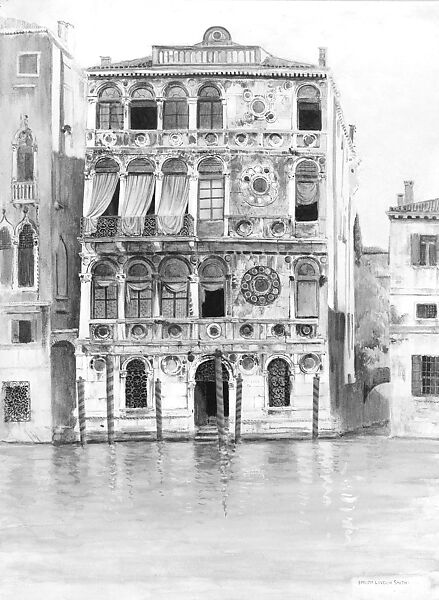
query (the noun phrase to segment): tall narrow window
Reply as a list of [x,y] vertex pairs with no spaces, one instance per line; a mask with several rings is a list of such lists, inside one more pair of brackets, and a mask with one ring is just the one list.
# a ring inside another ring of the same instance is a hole
[[114,267],[110,264],[105,262],[101,262],[94,266],[92,284],[92,319],[113,319],[117,318],[117,288],[115,280],[115,272]]
[[319,172],[317,164],[310,160],[304,160],[299,163],[296,169],[296,198],[295,217],[296,221],[316,221],[318,217],[319,187],[319,182],[318,180]]
[[17,266],[18,274],[18,287],[33,287],[35,283],[35,242],[36,242],[34,230],[30,224],[24,224],[19,234],[18,249],[18,262]]
[[160,273],[162,286],[161,305],[161,313],[163,317],[172,318],[184,318],[188,316],[189,312],[188,282],[189,272],[187,264],[182,259],[169,259],[162,268]]
[[221,317],[225,316],[225,290],[226,276],[224,267],[218,260],[212,259],[207,259],[200,268],[200,310],[201,317]]
[[187,99],[187,95],[184,89],[179,86],[172,86],[167,90],[166,97],[164,104],[163,115],[163,130],[180,129],[187,129],[189,125],[189,115]]
[[13,253],[11,234],[8,227],[0,227],[0,283],[5,286],[10,286],[12,282],[12,275]]
[[309,130],[320,131],[322,127],[321,111],[320,94],[318,89],[313,86],[305,85],[300,88],[298,92],[297,108],[298,114],[298,130]]
[[122,227],[125,234],[142,234],[144,218],[147,214],[154,214],[155,208],[155,183],[154,168],[151,162],[143,158],[139,158],[131,161],[128,166],[128,176],[126,180],[125,196],[125,200],[120,209],[120,213],[123,218]]
[[151,91],[147,88],[138,88],[132,93],[130,107],[130,128],[134,130],[153,130],[157,129],[157,104]]
[[284,359],[276,358],[271,361],[268,366],[268,380],[269,402],[269,407],[284,407],[290,405],[290,371],[288,363]]
[[105,158],[97,162],[95,168],[95,174],[93,180],[93,196],[92,200],[98,210],[102,216],[115,216],[119,214],[119,200],[120,184],[118,172],[119,172],[119,166],[113,159]]
[[197,125],[198,129],[221,129],[223,126],[223,110],[220,95],[218,89],[213,86],[209,85],[203,87],[199,92],[197,116]]
[[422,266],[436,266],[437,262],[437,236],[425,235],[420,235],[420,260],[419,264]]
[[161,197],[157,208],[158,224],[161,233],[169,235],[177,235],[183,226],[185,212],[187,212],[188,204],[189,183],[186,164],[182,161],[178,159],[169,159],[163,164],[162,171],[164,175],[163,179]]
[[199,168],[199,182],[198,187],[199,209],[199,220],[222,220],[224,216],[224,177],[222,173],[222,162],[215,158],[208,158],[201,161]]
[[317,269],[313,263],[305,261],[298,264],[296,271],[296,317],[302,318],[313,317],[318,317],[318,303],[319,275]]
[[131,265],[128,270],[126,282],[126,318],[148,318],[152,316],[152,281],[150,269],[143,263],[139,262]]
[[125,402],[126,408],[147,408],[147,381],[146,366],[143,360],[139,359],[132,359],[128,364],[126,370],[125,395]]
[[99,94],[97,106],[97,129],[113,129],[117,130],[123,128],[123,108],[121,100],[121,95],[118,89],[114,87],[106,87]]
[[19,132],[17,140],[18,141],[17,148],[17,182],[26,182],[34,180],[34,141],[32,132],[30,128],[26,127]]
[[68,293],[68,259],[67,248],[62,238],[60,238],[56,254],[56,295],[59,297],[67,297]]

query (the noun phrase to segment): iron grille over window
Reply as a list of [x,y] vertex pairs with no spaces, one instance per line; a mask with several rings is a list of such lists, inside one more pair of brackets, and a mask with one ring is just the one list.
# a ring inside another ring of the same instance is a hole
[[412,394],[416,396],[427,395],[439,395],[439,356],[428,356],[414,355],[412,358]]
[[21,422],[30,421],[31,417],[30,394],[30,386],[29,382],[17,382],[6,382],[3,384],[4,404],[4,422]]
[[290,405],[290,374],[289,367],[285,360],[279,358],[271,361],[268,368],[269,407],[282,407]]
[[421,318],[425,319],[430,318],[436,318],[437,316],[437,305],[435,304],[417,304],[416,309],[416,314],[417,318]]
[[127,366],[125,393],[126,408],[147,408],[147,379],[145,363],[139,359],[132,359]]

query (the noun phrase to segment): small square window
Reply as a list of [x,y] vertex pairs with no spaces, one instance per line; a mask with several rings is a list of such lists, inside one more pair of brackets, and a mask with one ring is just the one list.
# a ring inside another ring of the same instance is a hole
[[423,319],[428,319],[432,318],[433,319],[437,317],[437,304],[416,304],[416,317]]
[[39,53],[23,53],[18,56],[18,75],[33,76],[38,76],[39,72]]

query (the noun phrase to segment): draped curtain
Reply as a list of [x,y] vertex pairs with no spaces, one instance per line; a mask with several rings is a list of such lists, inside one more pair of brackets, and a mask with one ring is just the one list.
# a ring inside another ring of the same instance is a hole
[[296,187],[296,200],[297,204],[302,205],[309,205],[314,203],[318,201],[319,193],[318,182],[297,182]]
[[162,192],[157,212],[157,219],[159,231],[164,234],[173,235],[178,234],[183,225],[184,216],[188,203],[189,181],[187,176],[179,175],[165,175],[163,179]]
[[119,178],[119,173],[108,172],[110,173],[96,173],[93,178],[92,192],[90,200],[86,204],[84,210],[85,222],[84,229],[84,233],[88,234],[96,232],[98,219],[105,211],[109,205],[116,189]]
[[163,287],[167,289],[169,292],[176,293],[187,291],[187,280],[183,280],[185,281],[163,282]]
[[201,281],[201,286],[204,290],[211,291],[215,291],[221,289],[223,289],[225,285],[225,280],[213,280],[205,279]]
[[127,281],[126,286],[126,299],[128,302],[132,300],[133,296],[132,292],[139,292],[147,290],[152,290],[152,282],[149,280],[145,281],[137,282],[131,281]]
[[141,235],[143,228],[144,219],[151,205],[154,193],[155,179],[152,174],[130,174],[126,179],[125,198],[121,207],[122,225],[122,231],[127,235]]

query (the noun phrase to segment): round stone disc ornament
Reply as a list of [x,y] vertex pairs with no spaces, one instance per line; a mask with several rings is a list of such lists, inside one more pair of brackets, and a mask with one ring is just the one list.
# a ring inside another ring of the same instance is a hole
[[273,303],[278,297],[280,293],[281,287],[279,276],[271,267],[257,266],[247,271],[244,275],[241,282],[241,291],[246,301],[254,305],[263,306]]

